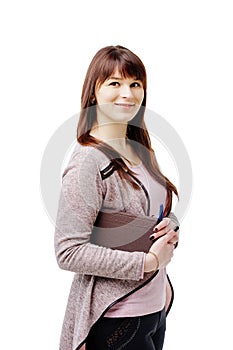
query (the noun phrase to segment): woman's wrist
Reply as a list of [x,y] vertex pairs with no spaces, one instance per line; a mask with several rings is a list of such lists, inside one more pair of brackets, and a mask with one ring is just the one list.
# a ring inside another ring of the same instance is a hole
[[150,251],[146,254],[146,255],[144,267],[144,272],[148,272],[157,271],[159,267],[159,260],[156,254]]

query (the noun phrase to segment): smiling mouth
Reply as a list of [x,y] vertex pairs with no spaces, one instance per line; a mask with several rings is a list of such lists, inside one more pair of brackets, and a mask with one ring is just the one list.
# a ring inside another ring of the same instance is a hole
[[132,103],[115,103],[115,105],[125,108],[135,107],[134,106],[136,105]]

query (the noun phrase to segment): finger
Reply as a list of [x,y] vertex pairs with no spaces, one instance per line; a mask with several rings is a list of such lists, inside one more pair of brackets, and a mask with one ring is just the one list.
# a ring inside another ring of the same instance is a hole
[[166,226],[158,231],[152,233],[149,238],[151,239],[149,240],[157,240],[157,239],[162,237],[167,234],[168,230],[169,232],[169,228],[170,227]]
[[178,244],[178,240],[174,239],[170,240],[169,240],[168,244],[170,244],[174,246],[174,248],[176,248]]
[[158,232],[154,233],[149,236],[149,239],[155,241],[160,238],[166,235],[167,231],[166,233],[165,230],[165,229]]
[[154,227],[153,232],[150,236],[149,239],[151,240],[155,240],[155,242],[158,238],[162,237],[167,234],[168,231],[172,229],[170,227],[171,223],[171,220],[168,218],[164,218],[162,222]]
[[171,234],[172,236],[172,234],[178,237],[179,235],[179,226],[175,226],[174,228],[170,229],[167,233],[167,234]]
[[169,225],[171,221],[170,219],[166,217],[167,218],[165,218],[157,225],[152,229],[154,230],[152,231],[157,232],[161,230]]
[[168,242],[171,243],[175,246],[173,247],[176,248],[178,244],[179,238],[179,226],[177,226],[173,228],[172,231],[177,233],[176,236],[175,236]]
[[166,234],[165,238],[166,238],[168,243],[172,243],[178,241],[178,233],[176,231],[172,230],[171,230]]

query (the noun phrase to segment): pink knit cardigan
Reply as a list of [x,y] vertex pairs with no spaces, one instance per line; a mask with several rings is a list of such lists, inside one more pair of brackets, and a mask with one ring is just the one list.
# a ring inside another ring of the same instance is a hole
[[[112,171],[109,159],[100,151],[96,148],[77,144],[69,163],[64,172],[55,230],[55,251],[58,264],[61,268],[75,273],[68,300],[60,341],[60,350],[74,350],[81,349],[92,326],[107,310],[112,304],[137,289],[152,278],[156,273],[143,273],[144,252],[127,252],[98,246],[90,243],[90,237],[95,220],[100,209],[104,208],[125,211],[135,214],[146,214],[148,202],[143,189],[133,190],[128,181],[121,179],[117,171]],[[171,218],[177,224],[176,218],[172,213]]]

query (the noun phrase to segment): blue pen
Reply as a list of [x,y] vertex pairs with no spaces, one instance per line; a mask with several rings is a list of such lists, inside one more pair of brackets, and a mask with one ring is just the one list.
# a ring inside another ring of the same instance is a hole
[[[157,225],[163,220],[164,210],[163,204],[160,205],[158,220],[157,218],[156,226]],[[154,240],[154,235],[152,235],[154,234],[150,235],[149,239],[152,240]]]
[[156,223],[156,225],[160,223],[161,222],[163,218],[164,210],[163,204],[161,204],[160,207],[158,219]]

